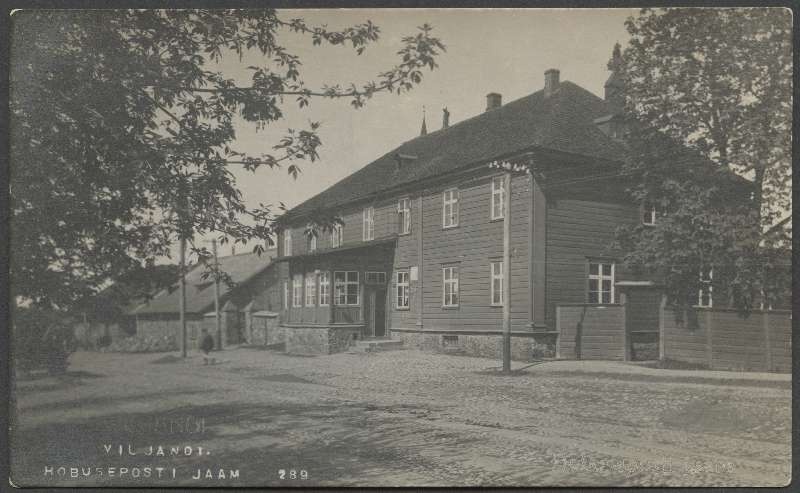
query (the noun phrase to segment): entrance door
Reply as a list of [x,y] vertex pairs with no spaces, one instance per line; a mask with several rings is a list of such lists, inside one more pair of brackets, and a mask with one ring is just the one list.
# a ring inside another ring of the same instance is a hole
[[367,296],[366,314],[367,331],[368,335],[374,337],[384,337],[386,334],[386,299],[387,291],[385,287],[381,286],[370,287]]

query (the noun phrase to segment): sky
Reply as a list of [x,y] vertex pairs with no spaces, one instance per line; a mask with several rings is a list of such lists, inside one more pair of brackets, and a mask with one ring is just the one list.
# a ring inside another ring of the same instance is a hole
[[[416,34],[418,26],[428,22],[448,49],[438,57],[438,68],[432,72],[425,71],[422,83],[407,94],[377,94],[363,108],[353,109],[348,100],[312,99],[311,106],[300,110],[293,99],[286,99],[283,119],[258,132],[252,123],[237,121],[234,149],[256,156],[269,151],[288,128],[303,129],[312,121],[321,121],[319,161],[303,165],[303,172],[295,180],[285,170],[260,168],[253,174],[238,167],[232,168],[247,205],[284,203],[289,207],[295,206],[361,168],[402,143],[419,135],[424,107],[428,131],[440,129],[442,121],[442,108],[449,108],[451,125],[481,113],[485,109],[487,92],[501,93],[504,104],[541,89],[544,84],[544,72],[552,67],[560,70],[561,80],[569,80],[600,96],[608,73],[606,65],[616,41],[625,46],[628,38],[624,20],[638,11],[634,9],[331,9],[327,10],[283,10],[278,13],[284,19],[302,17],[311,25],[327,24],[328,29],[336,29],[370,20],[380,28],[382,36],[359,57],[348,47],[312,46],[310,38],[287,32],[278,41],[301,58],[303,65],[301,76],[309,88],[338,83],[345,87],[352,82],[360,85],[396,64],[402,36]],[[268,66],[259,53],[245,53],[241,61],[236,55],[226,56],[216,68],[243,85],[248,85],[249,72],[246,66]],[[251,246],[237,245],[237,253],[253,250]],[[231,254],[229,245],[220,249],[220,255]]]

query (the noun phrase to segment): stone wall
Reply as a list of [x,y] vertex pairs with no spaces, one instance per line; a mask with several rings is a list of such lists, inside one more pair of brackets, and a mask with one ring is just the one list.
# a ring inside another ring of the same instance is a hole
[[[403,341],[404,347],[440,353],[448,353],[495,359],[502,359],[502,333],[467,333],[455,331],[418,330],[414,329],[390,329],[390,335],[392,339]],[[554,345],[551,337],[546,334],[512,333],[511,342],[511,359],[517,361],[530,361],[544,357],[552,357],[554,353]]]
[[278,314],[273,312],[254,312],[250,317],[249,344],[254,345],[261,346],[277,344],[286,342],[285,329],[279,326]]
[[303,325],[305,326],[290,326],[282,327],[285,335],[286,352],[290,354],[304,354],[308,355],[331,354],[346,351],[359,335],[362,329],[361,325],[321,326]]
[[[157,338],[166,335],[172,335],[180,348],[182,338],[181,331],[181,325],[179,319],[163,318],[140,318],[137,321],[137,336]],[[203,320],[199,318],[186,319],[187,331],[187,349],[198,349],[201,330],[203,327]]]

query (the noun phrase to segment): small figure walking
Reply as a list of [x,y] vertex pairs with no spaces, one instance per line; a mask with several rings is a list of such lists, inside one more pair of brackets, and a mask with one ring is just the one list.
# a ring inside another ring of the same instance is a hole
[[[200,347],[204,354],[204,365],[209,365],[209,354],[214,346],[214,341],[212,336],[208,333],[206,329],[202,329],[202,334],[201,343]],[[210,359],[212,365],[215,364],[215,357]]]

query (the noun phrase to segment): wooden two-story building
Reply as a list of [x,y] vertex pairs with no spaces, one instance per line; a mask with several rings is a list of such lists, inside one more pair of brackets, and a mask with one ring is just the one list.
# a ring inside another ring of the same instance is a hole
[[[476,354],[497,354],[505,304],[509,304],[515,355],[526,351],[535,340],[546,341],[555,328],[556,305],[567,303],[617,304],[619,283],[633,277],[620,268],[618,255],[608,249],[618,224],[655,220],[655,213],[629,201],[620,183],[618,170],[624,151],[617,126],[619,88],[613,74],[607,83],[604,99],[572,83],[559,80],[559,70],[547,70],[542,90],[504,105],[499,94],[488,94],[486,112],[451,126],[445,111],[442,128],[410,140],[286,213],[276,261],[283,262],[281,322],[290,337],[304,338],[331,351],[340,349],[356,338],[391,336],[422,347],[455,345]],[[343,224],[309,236],[309,220],[321,209],[338,214]],[[504,270],[504,221],[509,221],[509,268]],[[509,179],[498,163],[512,166]],[[511,283],[503,282],[506,271]]]

